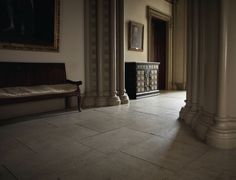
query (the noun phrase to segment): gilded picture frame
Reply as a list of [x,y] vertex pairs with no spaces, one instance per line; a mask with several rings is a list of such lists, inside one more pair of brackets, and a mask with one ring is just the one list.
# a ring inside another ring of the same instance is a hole
[[60,0],[48,0],[44,1],[40,0],[27,0],[23,1],[19,0],[1,0],[0,3],[0,48],[5,49],[23,50],[42,51],[52,51],[59,52],[59,31],[60,21],[59,23],[60,15]]
[[129,35],[127,36],[129,36],[128,40],[129,38],[128,46],[128,50],[139,51],[143,51],[143,46],[144,30],[144,25],[140,23],[132,21],[130,21],[129,24]]

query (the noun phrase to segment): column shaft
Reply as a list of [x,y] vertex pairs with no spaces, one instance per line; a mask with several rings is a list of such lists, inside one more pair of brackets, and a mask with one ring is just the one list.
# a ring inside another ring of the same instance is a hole
[[192,111],[197,111],[198,95],[199,76],[199,1],[195,1],[195,0],[193,2],[193,20],[192,39],[192,45],[193,43],[192,50]]
[[119,70],[119,95],[122,104],[127,104],[129,102],[129,98],[127,94],[125,92],[125,65],[124,45],[124,0],[119,0],[119,7],[118,7],[120,11],[120,17],[119,28],[120,37],[119,42],[120,40],[119,46],[120,44],[119,51]]
[[220,28],[220,50],[219,69],[219,74],[218,78],[219,78],[218,96],[217,111],[217,115],[219,118],[223,118],[227,116],[227,106],[226,102],[227,98],[227,63],[228,39],[228,0],[221,0],[221,7]]
[[98,28],[97,27],[98,31],[98,48],[97,63],[98,71],[97,75],[98,79],[98,96],[102,97],[103,95],[103,18],[104,20],[103,13],[103,0],[99,1],[101,2],[98,2],[98,24],[97,22]]

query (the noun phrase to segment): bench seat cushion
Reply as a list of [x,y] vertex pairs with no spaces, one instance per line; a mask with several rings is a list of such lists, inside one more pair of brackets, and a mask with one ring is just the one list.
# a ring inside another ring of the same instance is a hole
[[6,99],[26,97],[37,96],[54,94],[58,94],[75,92],[77,90],[77,86],[73,84],[58,84],[54,85],[47,85],[29,86],[22,86],[14,87],[0,88],[0,99]]

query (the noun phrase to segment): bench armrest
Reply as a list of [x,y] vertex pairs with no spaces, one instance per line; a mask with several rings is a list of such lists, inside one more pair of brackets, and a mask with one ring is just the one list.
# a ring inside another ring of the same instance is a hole
[[66,83],[74,84],[78,85],[76,86],[82,85],[82,81],[78,81],[66,80]]

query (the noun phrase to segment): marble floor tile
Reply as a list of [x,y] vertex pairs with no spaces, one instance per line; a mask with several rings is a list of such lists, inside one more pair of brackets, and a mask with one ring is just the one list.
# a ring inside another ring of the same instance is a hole
[[214,180],[235,180],[236,178],[236,176],[230,175],[226,173],[223,173]]
[[155,117],[151,116],[147,116],[146,118],[138,118],[130,120],[130,124],[126,126],[129,128],[135,130],[152,134],[152,133],[156,132],[160,133],[160,131],[169,129],[173,128],[173,126],[171,122],[165,119]]
[[209,151],[200,158],[195,161],[188,166],[188,169],[193,170],[197,169],[200,167],[206,169],[223,173],[236,177],[236,150],[223,150],[212,148]]
[[103,115],[103,117],[100,117],[95,115],[95,117],[91,117],[81,121],[77,123],[77,125],[99,132],[106,132],[115,129],[123,127],[127,125],[128,123],[129,122],[125,121],[118,117],[114,117],[109,115]]
[[86,109],[81,112],[73,111],[48,114],[23,118],[17,123],[4,126],[0,126],[0,179],[7,180],[17,179],[24,180],[112,180],[232,180],[236,179],[236,150],[219,150],[206,145],[197,139],[189,127],[178,121],[179,111],[184,104],[185,96],[185,92],[171,92],[165,91],[156,96],[135,100],[131,100],[129,104],[111,107]]
[[6,169],[8,168],[3,165],[1,165],[0,168],[0,179],[3,180],[16,180],[16,177],[15,176],[11,174],[12,173],[8,171],[10,170]]
[[62,115],[55,116],[51,116],[39,119],[41,120],[39,121],[43,121],[47,123],[56,127],[63,127],[73,125],[79,122],[80,119],[81,121],[81,118],[75,118],[77,117],[73,115],[78,113],[76,113],[71,112],[73,113],[60,114]]
[[118,180],[169,180],[174,179],[175,175],[174,173],[170,171],[156,166],[144,161],[140,159],[134,158],[128,155],[121,153],[117,153],[111,154],[95,165],[93,165],[89,166],[81,171],[81,169],[61,176],[61,179],[76,179],[78,176],[82,178],[80,179],[93,180],[95,176],[97,180],[105,180],[107,179]]
[[168,140],[164,138],[160,137],[153,137],[153,138],[135,145],[131,145],[131,146],[127,148],[123,148],[121,151],[138,158],[143,159],[147,161],[155,164],[161,167],[163,167],[173,171],[177,172],[183,168],[188,165],[193,161],[202,156],[207,152],[208,148],[209,147],[202,148],[196,147],[186,144]]
[[90,147],[98,150],[105,153],[110,153],[115,152],[124,147],[129,145],[136,144],[143,141],[148,139],[152,137],[152,135],[145,133],[140,132],[132,130],[128,128],[118,128],[120,129],[113,130],[93,137],[87,138],[82,140],[81,143]]
[[52,160],[47,163],[41,163],[40,166],[32,166],[29,168],[24,168],[18,169],[17,176],[23,179],[41,180],[62,179],[66,179],[70,180],[70,178],[63,177],[67,174],[71,174],[75,172],[79,172],[79,174],[77,174],[77,179],[81,179],[80,173],[85,169],[89,169],[90,167],[94,166],[101,161],[107,157],[102,153],[93,150],[82,153],[77,152],[79,153],[77,155],[73,157],[63,158],[59,158],[53,161]]
[[[195,180],[215,180],[219,178],[220,176],[220,172],[216,171],[212,171],[208,169],[200,168],[198,168],[193,171],[185,169],[182,170],[177,173],[179,175],[177,176],[179,180],[190,180],[188,179]],[[224,180],[223,178],[222,180]]]
[[75,156],[79,153],[83,153],[88,151],[91,149],[88,147],[83,145],[76,141],[71,138],[64,136],[64,134],[59,134],[61,135],[55,134],[45,134],[45,135],[29,137],[30,136],[18,138],[18,142],[19,141],[23,144],[28,147],[39,156],[40,156],[41,159],[46,161],[46,162],[51,160],[53,161],[59,158],[66,158]]
[[19,141],[15,139],[7,139],[9,140],[1,141],[0,146],[0,163],[3,164],[7,162],[14,163],[18,164],[25,160],[26,156],[27,157],[31,158],[30,157],[34,158],[35,157],[35,153],[28,147],[23,144]]
[[[42,121],[39,120],[41,119],[35,119],[31,121],[29,121],[19,122],[15,124],[12,124],[4,126],[1,127],[1,131],[0,136],[10,137],[18,137],[26,135],[30,135],[45,134],[50,133],[50,131],[53,131],[58,128],[57,127],[46,122]],[[0,138],[1,140],[1,137]]]
[[[80,120],[84,120],[91,119],[91,117],[101,119],[107,116],[109,114],[106,112],[96,110],[100,108],[94,108],[92,109],[86,109],[79,113],[78,112],[76,113],[71,114],[72,117],[77,119]],[[108,107],[106,108],[110,108],[112,107]]]
[[53,135],[61,137],[59,136],[63,135],[63,137],[73,140],[77,141],[77,142],[81,140],[82,139],[93,136],[99,134],[99,132],[97,131],[92,130],[78,125],[76,124],[72,124],[74,125],[66,125],[62,127],[59,127],[56,131],[55,130]]

